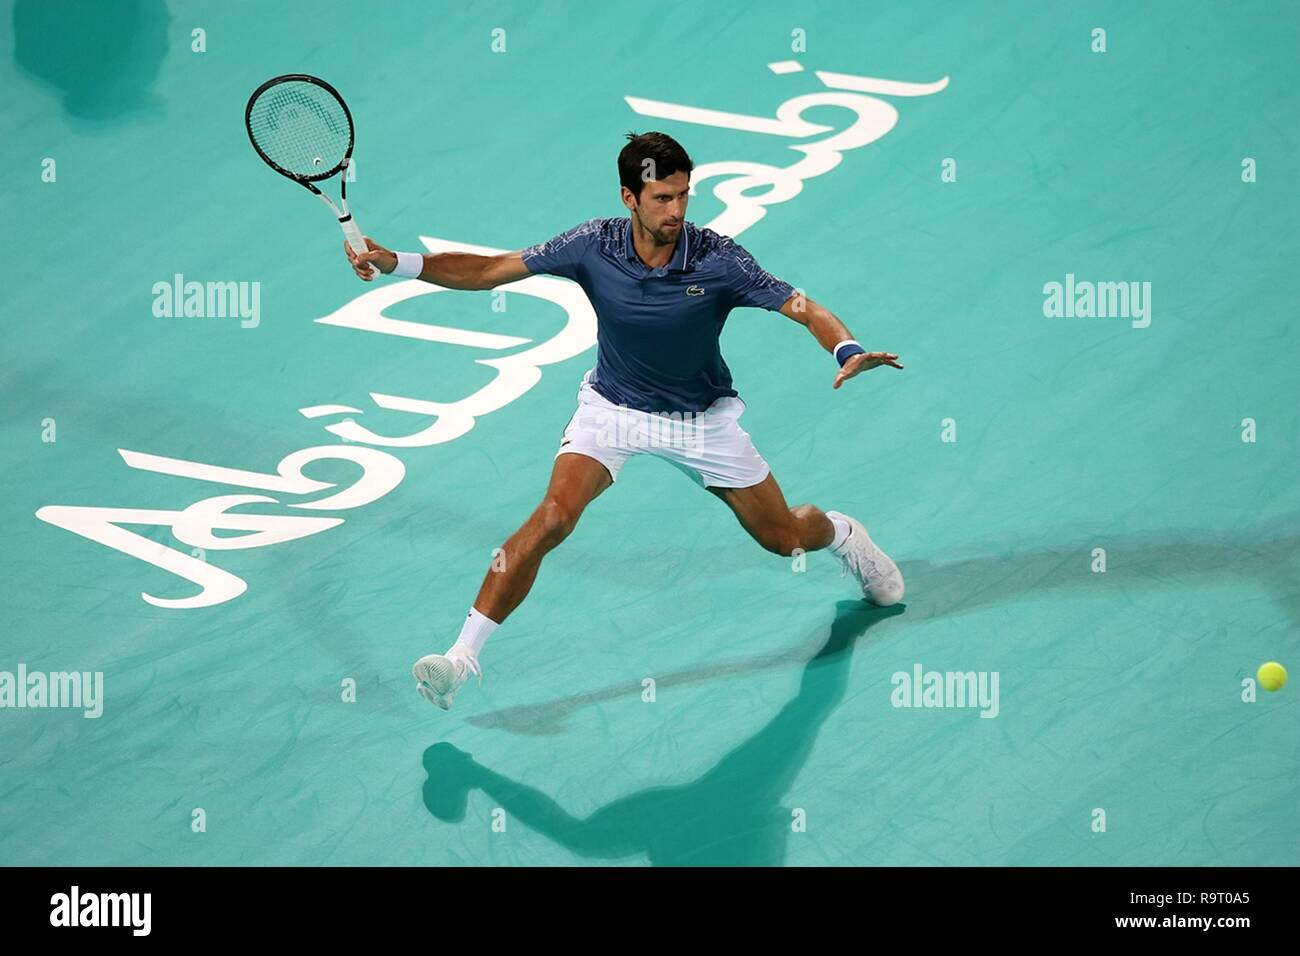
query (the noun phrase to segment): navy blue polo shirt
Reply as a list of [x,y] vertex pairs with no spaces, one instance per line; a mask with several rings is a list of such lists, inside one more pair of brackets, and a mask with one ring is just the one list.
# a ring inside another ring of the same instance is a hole
[[597,360],[590,384],[612,403],[651,412],[701,412],[719,398],[735,396],[731,374],[720,353],[719,337],[729,312],[736,307],[757,307],[775,311],[794,293],[793,287],[765,272],[745,249],[730,238],[684,220],[671,260],[664,268],[648,269],[634,250],[631,217],[593,218],[547,241],[522,250],[522,260],[531,273],[566,277],[581,284],[597,315]]

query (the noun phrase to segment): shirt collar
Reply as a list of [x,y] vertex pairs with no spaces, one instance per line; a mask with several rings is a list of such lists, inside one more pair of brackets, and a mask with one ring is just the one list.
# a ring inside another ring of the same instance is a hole
[[[678,240],[675,246],[673,255],[666,267],[666,271],[671,272],[676,271],[680,272],[687,271],[686,265],[689,248],[689,231],[687,222],[683,220]],[[633,239],[633,226],[629,216],[625,233],[625,254],[627,259],[638,264],[644,269],[646,268],[635,250]]]

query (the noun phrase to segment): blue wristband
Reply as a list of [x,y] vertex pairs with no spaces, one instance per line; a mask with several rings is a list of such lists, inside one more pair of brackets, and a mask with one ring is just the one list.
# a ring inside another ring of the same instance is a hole
[[838,364],[842,367],[849,358],[857,354],[863,354],[866,350],[855,340],[846,340],[837,345],[834,350],[834,354]]

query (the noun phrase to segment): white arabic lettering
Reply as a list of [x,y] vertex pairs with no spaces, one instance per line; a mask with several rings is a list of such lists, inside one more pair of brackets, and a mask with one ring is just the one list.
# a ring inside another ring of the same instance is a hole
[[[712,189],[725,208],[707,227],[734,238],[764,217],[768,206],[788,201],[800,193],[804,181],[835,169],[846,151],[873,143],[895,127],[899,114],[892,105],[869,94],[903,97],[927,96],[947,88],[947,76],[927,85],[821,71],[814,73],[831,90],[797,96],[780,104],[773,117],[752,116],[626,96],[625,102],[640,115],[803,141],[826,133],[825,138],[789,145],[804,157],[786,167],[740,161],[721,161],[695,167],[690,192],[707,180],[727,176]],[[181,511],[49,505],[35,512],[39,519],[146,562],[199,586],[199,593],[186,598],[161,598],[142,592],[144,601],[163,608],[206,608],[238,598],[248,587],[242,578],[119,526],[125,524],[170,526],[176,539],[195,548],[216,551],[270,546],[313,535],[342,524],[344,519],[232,512],[236,506],[281,502],[265,494],[218,495],[197,501]],[[566,311],[566,324],[554,337],[521,352],[477,361],[496,370],[495,379],[460,401],[444,402],[372,392],[369,399],[379,408],[434,418],[427,426],[403,436],[382,436],[350,419],[326,425],[325,430],[346,441],[391,448],[425,447],[452,441],[470,432],[478,419],[518,400],[542,379],[542,369],[582,354],[596,343],[596,317],[580,286],[553,277],[531,276],[500,288],[554,302]],[[357,482],[326,497],[287,505],[291,508],[338,511],[358,508],[382,498],[402,482],[406,470],[399,458],[375,448],[339,444],[302,449],[284,457],[273,475],[119,449],[127,466],[182,478],[209,481],[287,495],[307,495],[336,487],[304,476],[301,468],[310,462],[333,459],[352,461],[364,470]],[[390,318],[383,310],[411,298],[450,290],[414,279],[369,290],[316,322],[349,329],[497,351],[529,344],[530,339]],[[802,114],[814,106],[847,108],[857,119],[842,130],[803,119]],[[421,236],[430,253],[452,251],[491,255],[505,250]],[[298,409],[308,419],[364,412],[350,404],[326,403]],[[799,72],[801,65],[771,64],[774,73]],[[215,529],[243,533],[216,537]],[[760,195],[745,195],[766,186]]]

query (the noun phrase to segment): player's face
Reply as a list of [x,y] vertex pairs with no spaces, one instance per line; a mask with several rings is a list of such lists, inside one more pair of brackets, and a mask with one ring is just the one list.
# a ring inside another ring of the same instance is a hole
[[637,206],[632,211],[639,219],[643,227],[654,236],[656,243],[666,245],[674,243],[684,227],[684,222],[689,195],[689,175],[682,170],[663,180],[651,180],[644,185]]

